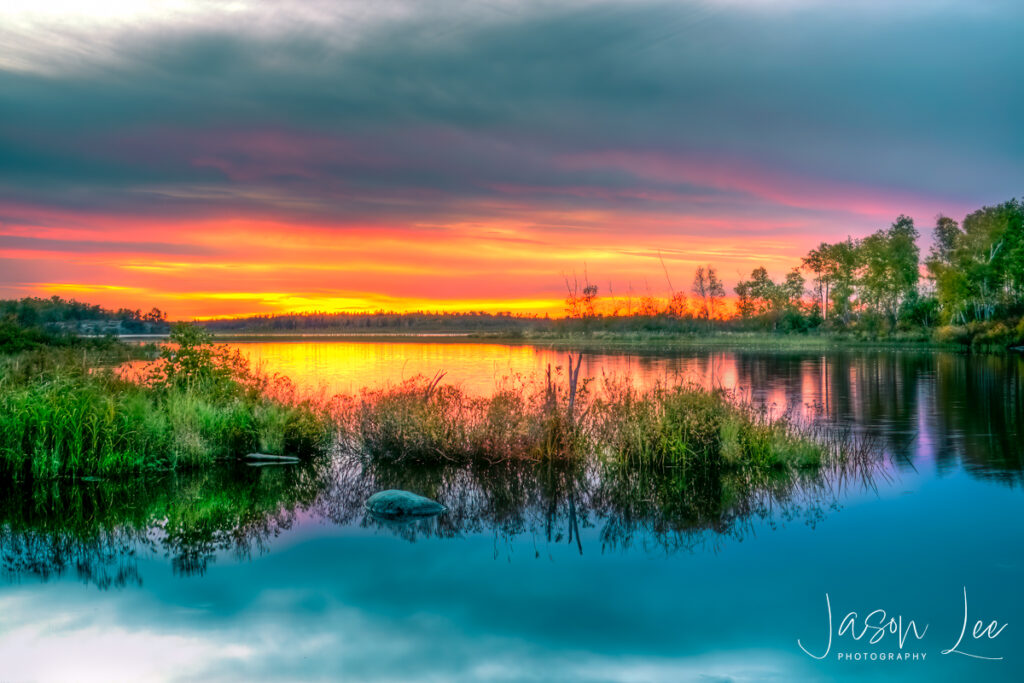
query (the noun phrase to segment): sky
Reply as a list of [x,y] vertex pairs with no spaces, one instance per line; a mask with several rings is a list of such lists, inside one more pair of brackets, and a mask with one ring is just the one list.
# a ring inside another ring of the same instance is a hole
[[311,0],[289,3],[6,0],[0,7],[0,298],[59,295],[115,307],[160,308],[179,318],[318,310],[475,310],[561,313],[567,276],[598,284],[600,295],[663,295],[688,288],[697,265],[713,264],[729,287],[761,264],[780,278],[815,244],[884,229],[902,212],[912,216],[926,238],[939,212],[958,218],[976,208],[1024,194],[1024,39],[1024,4],[1013,2],[732,0],[652,2],[366,2]]

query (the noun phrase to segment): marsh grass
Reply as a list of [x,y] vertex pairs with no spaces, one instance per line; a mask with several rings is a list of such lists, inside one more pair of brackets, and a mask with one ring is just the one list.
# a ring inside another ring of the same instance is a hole
[[374,462],[423,465],[466,464],[594,460],[623,472],[657,474],[677,488],[706,487],[727,472],[792,472],[820,467],[843,458],[853,443],[791,415],[777,416],[722,390],[708,390],[694,385],[662,383],[641,390],[627,381],[608,378],[573,383],[557,369],[539,382],[500,387],[491,397],[473,397],[457,386],[441,384],[442,377],[417,377],[393,387],[364,392],[347,404],[342,420],[351,450]]
[[83,360],[80,353],[49,349],[0,359],[0,470],[15,479],[120,475],[205,467],[214,462],[258,451],[306,457],[325,450],[334,438],[334,423],[328,406],[302,397],[285,380],[253,374],[241,358],[209,346],[203,337],[190,340],[141,373],[128,377],[102,362]]
[[567,398],[559,392],[551,378],[542,386],[521,383],[517,386],[502,386],[490,397],[471,396],[455,385],[442,384],[443,374],[433,378],[415,377],[397,386],[374,390],[365,390],[351,400],[342,415],[353,448],[376,460],[393,463],[437,464],[495,463],[506,460],[538,460],[546,458],[574,458],[582,453],[581,433],[567,411]]

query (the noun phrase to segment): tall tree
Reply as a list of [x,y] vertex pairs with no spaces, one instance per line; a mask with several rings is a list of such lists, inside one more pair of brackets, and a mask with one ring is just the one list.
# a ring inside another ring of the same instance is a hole
[[822,318],[827,319],[830,290],[832,283],[832,271],[828,266],[828,252],[831,246],[823,241],[818,248],[812,250],[803,259],[803,267],[813,274],[816,287],[817,298],[820,305]]
[[829,302],[831,306],[833,319],[838,318],[844,326],[850,324],[854,310],[853,298],[855,294],[856,275],[861,263],[861,251],[858,243],[848,236],[847,240],[824,246],[823,257],[823,266],[831,283],[831,291],[829,295]]
[[929,269],[935,279],[937,293],[945,319],[962,322],[993,319],[1000,307],[1008,311],[1019,310],[1024,302],[1024,206],[1016,199],[999,205],[980,209],[965,217],[961,230],[952,233],[949,246],[942,244],[935,258],[929,260]]
[[724,285],[717,275],[717,271],[710,264],[707,269],[708,291],[708,300],[710,307],[710,316],[716,316],[720,312],[721,306],[726,293]]
[[888,230],[877,232],[863,240],[860,246],[862,267],[860,282],[864,301],[877,312],[888,316],[893,327],[898,323],[902,304],[915,293],[919,277],[919,249],[916,242],[918,234],[911,217],[900,215]]
[[710,317],[708,277],[703,266],[699,266],[695,272],[691,290],[697,299],[697,310],[698,316],[706,320]]
[[790,311],[797,311],[800,309],[805,292],[805,279],[801,274],[799,268],[793,268],[786,276],[785,281],[779,285],[780,293],[780,299],[784,308]]

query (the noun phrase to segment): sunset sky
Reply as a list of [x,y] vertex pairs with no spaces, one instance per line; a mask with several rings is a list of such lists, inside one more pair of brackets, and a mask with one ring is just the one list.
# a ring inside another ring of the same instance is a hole
[[926,236],[940,211],[953,216],[1024,193],[1024,5],[1017,2],[828,2],[729,0],[714,2],[295,2],[57,2],[8,0],[0,5],[0,298],[56,294],[116,307],[163,308],[176,318],[309,310],[417,309],[559,312],[565,277],[585,272],[606,293],[665,294],[661,256],[677,289],[688,289],[696,265],[712,263],[730,286],[761,264],[780,277],[819,241],[868,234],[907,212]]

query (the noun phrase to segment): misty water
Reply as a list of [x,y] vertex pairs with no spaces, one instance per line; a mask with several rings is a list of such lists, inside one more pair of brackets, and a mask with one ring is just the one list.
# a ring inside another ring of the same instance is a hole
[[[897,352],[769,353],[694,351],[680,353],[589,353],[583,375],[629,375],[639,382],[694,382],[724,388],[779,411],[796,412],[872,444],[875,466],[762,482],[759,494],[721,508],[701,500],[669,501],[664,491],[583,471],[504,466],[485,469],[411,471],[364,467],[345,453],[307,466],[232,467],[137,482],[57,482],[2,491],[0,509],[0,680],[140,678],[338,680],[833,680],[837,679],[1020,680],[1024,677],[1024,591],[1019,580],[1024,566],[1024,394],[1022,357]],[[302,342],[237,345],[257,366],[286,375],[313,393],[352,392],[437,372],[475,394],[565,363],[566,353],[526,345]],[[368,518],[361,504],[377,489],[402,487],[437,498],[450,508],[442,516],[405,526]],[[902,643],[889,631],[875,644],[836,633],[845,614],[857,611],[855,633],[877,609],[927,631]],[[1009,624],[996,638],[972,638],[976,620]],[[838,660],[839,653],[867,653],[861,660]],[[964,621],[966,591],[969,624],[955,649]],[[919,655],[908,661],[888,659],[894,653]],[[831,649],[826,594],[833,613]]]

